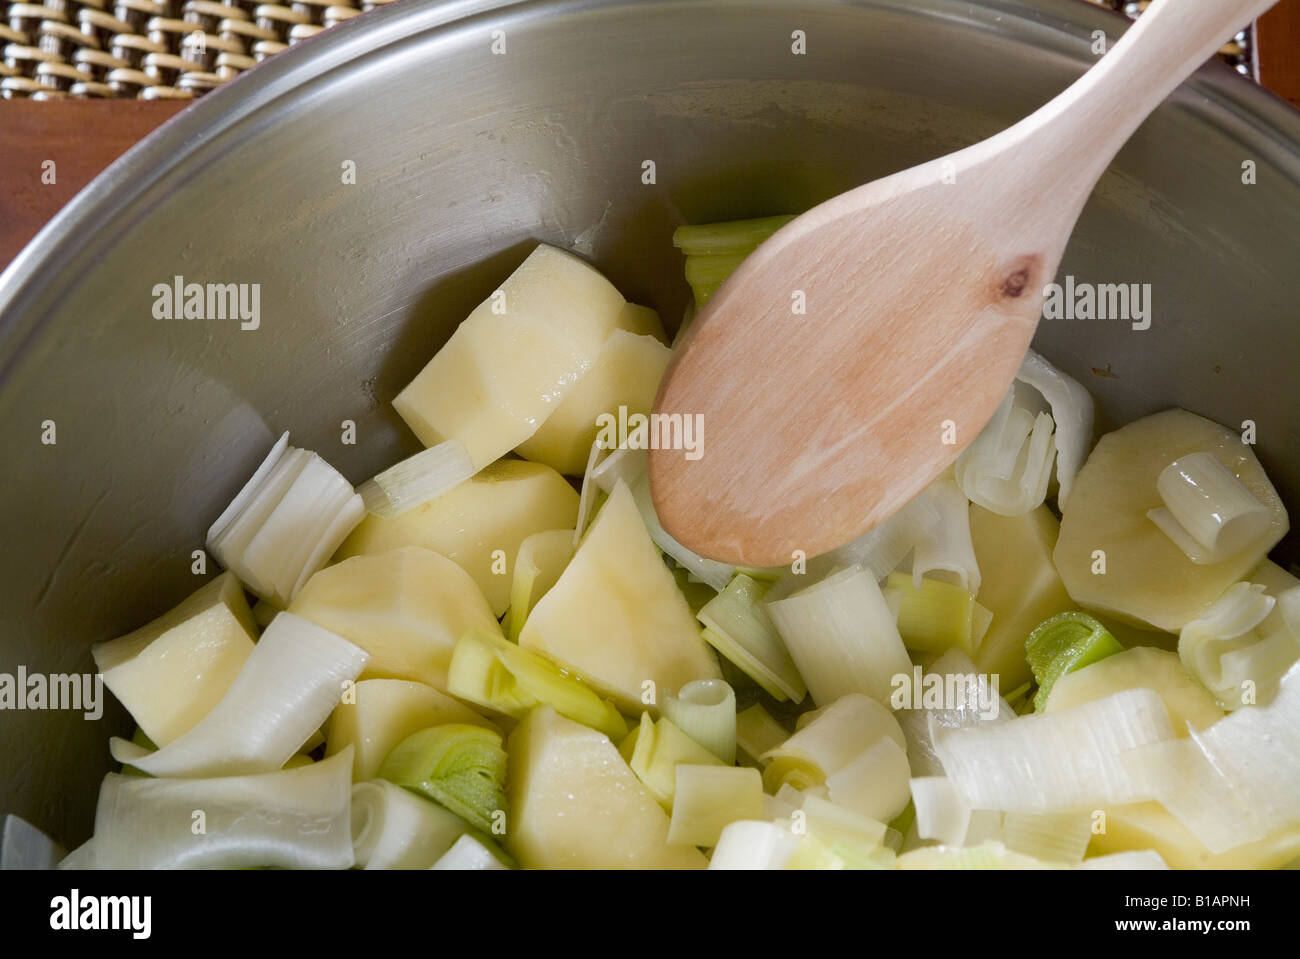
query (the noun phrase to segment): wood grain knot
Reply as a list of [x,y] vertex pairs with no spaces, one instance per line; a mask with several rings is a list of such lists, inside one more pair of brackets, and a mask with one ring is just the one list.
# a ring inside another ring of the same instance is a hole
[[1021,296],[1028,285],[1029,273],[1027,269],[1023,268],[1011,274],[1004,280],[1001,290],[1003,296],[1014,298]]
[[1038,254],[1031,254],[1017,259],[1004,274],[999,290],[1001,297],[1006,298],[1019,298],[1035,284],[1035,274],[1040,270],[1041,258]]

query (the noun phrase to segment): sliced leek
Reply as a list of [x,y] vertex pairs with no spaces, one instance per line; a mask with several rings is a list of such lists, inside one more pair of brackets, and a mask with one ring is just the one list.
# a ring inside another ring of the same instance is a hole
[[1028,350],[1016,378],[1038,391],[1050,406],[1055,428],[1055,443],[1057,450],[1056,471],[1059,487],[1057,502],[1060,509],[1065,510],[1075,477],[1082,466],[1092,445],[1094,405],[1091,395],[1081,384],[1061,371],[1033,350]]
[[[1300,591],[1290,590],[1279,598],[1265,594],[1265,585],[1242,582],[1231,587],[1196,619],[1188,623],[1181,631],[1178,646],[1179,657],[1187,671],[1206,687],[1224,709],[1234,710],[1250,704],[1268,701],[1274,693],[1281,677],[1300,656],[1300,641],[1283,615],[1274,616],[1274,612],[1300,595]],[[1272,623],[1273,631],[1266,634],[1266,623]]]
[[906,749],[906,741],[897,721],[887,708],[862,694],[849,694],[819,711],[816,717],[784,742],[760,757],[769,763],[764,772],[764,782],[768,791],[775,793],[784,783],[799,789],[821,785],[866,753],[883,737],[892,740],[901,751]]
[[1174,737],[1168,713],[1158,693],[1145,689],[1131,689],[1058,712],[1029,715],[1000,723],[932,730],[936,751],[948,776],[971,808],[1033,813],[1059,812],[1150,799],[1150,788],[1128,770],[1121,757],[1132,749]]
[[575,530],[550,530],[532,534],[523,540],[516,555],[510,598],[508,637],[517,643],[528,614],[545,593],[556,583],[575,551]]
[[912,668],[891,612],[874,577],[859,567],[848,567],[814,585],[779,600],[767,600],[767,609],[815,703],[823,706],[851,693],[863,693],[883,702],[888,700],[893,677]]
[[981,577],[971,538],[969,500],[951,477],[945,475],[928,487],[925,495],[938,513],[938,522],[915,543],[912,564],[912,573],[916,587],[922,586],[922,577],[929,573],[931,579],[948,580],[973,595],[978,594]]
[[935,840],[947,846],[959,847],[965,845],[973,811],[948,777],[940,776],[915,777],[911,781],[910,786],[915,812],[915,823],[917,834],[922,839]]
[[801,702],[807,692],[806,686],[769,615],[763,600],[771,585],[738,572],[720,593],[698,610],[697,617],[704,625],[703,638],[722,655],[779,701],[790,700]]
[[1239,709],[1203,730],[1191,732],[1188,738],[1148,745],[1123,757],[1130,774],[1214,854],[1262,839],[1300,820],[1300,713],[1300,665],[1295,665],[1283,676],[1276,694],[1268,704]]
[[351,802],[351,823],[355,865],[368,870],[427,869],[434,865],[470,827],[466,820],[438,804],[386,780],[377,780],[353,785]]
[[1155,485],[1165,507],[1148,510],[1147,515],[1194,564],[1203,565],[1221,562],[1270,537],[1273,513],[1213,453],[1200,451],[1181,457],[1161,472]]
[[95,819],[93,869],[248,868],[259,867],[341,869],[354,865],[350,811],[352,755],[347,750],[333,757],[298,768],[250,775],[196,779],[145,778],[108,774],[101,787]]
[[505,793],[506,757],[501,734],[480,727],[462,724],[444,724],[413,734],[395,748],[380,767],[379,777],[426,795],[478,828],[489,832],[505,811]]
[[738,748],[743,755],[754,761],[758,761],[761,756],[776,748],[790,737],[790,733],[774,719],[761,703],[756,703],[737,714],[736,727]]
[[229,776],[280,769],[321,726],[338,703],[346,686],[360,674],[369,658],[363,650],[332,633],[294,615],[282,612],[272,621],[220,702],[190,730],[155,752],[117,737],[109,742],[113,758],[155,776],[190,777]]
[[756,769],[730,766],[694,765],[682,763],[675,767],[676,778],[668,843],[710,847],[715,846],[724,828],[732,822],[757,819],[764,811],[761,774]]
[[1015,516],[1028,512],[1043,503],[1051,476],[1054,453],[1053,420],[1047,413],[1034,414],[1016,403],[1014,386],[1008,393],[990,421],[970,445],[958,458],[954,470],[957,483],[972,502],[1000,515]]
[[794,219],[793,214],[764,217],[699,225],[681,225],[673,232],[672,244],[688,256],[741,252],[749,253],[782,226]]
[[620,743],[619,751],[632,770],[663,809],[672,812],[676,786],[676,769],[680,764],[723,766],[720,760],[667,719],[651,720],[648,713],[642,712],[639,726]]
[[882,736],[871,746],[838,770],[829,774],[826,779],[829,800],[863,816],[887,822],[902,813],[908,804],[910,796],[909,787],[910,769],[905,749],[896,741],[888,736]]
[[360,485],[357,490],[368,512],[386,518],[396,517],[433,499],[473,476],[476,471],[465,447],[459,440],[451,439],[428,448],[400,462]]
[[939,653],[955,647],[970,655],[975,653],[976,604],[974,596],[963,587],[929,578],[915,579],[912,575],[892,572],[887,579],[884,594],[891,607],[896,603],[898,632],[907,649]]
[[539,704],[550,705],[564,716],[599,730],[618,740],[627,732],[627,725],[615,705],[546,659],[486,632],[472,631],[458,642],[453,653],[448,677],[448,692],[466,701],[518,719]]
[[900,682],[890,703],[906,738],[909,761],[915,777],[943,776],[944,770],[932,740],[931,728],[954,728],[988,722],[1002,722],[1012,718],[1013,712],[1008,704],[999,697],[998,676],[980,673],[968,655],[956,648],[949,650],[924,669],[914,667],[909,682]]
[[736,725],[737,719],[735,693],[731,686],[721,679],[695,680],[682,687],[677,693],[666,696],[661,709],[663,717],[672,722],[695,741],[706,748],[727,765],[734,765],[737,745]]
[[674,234],[673,243],[686,254],[685,274],[694,294],[694,301],[697,308],[703,307],[713,294],[749,254],[770,235],[794,217],[774,216],[730,222],[679,227]]
[[290,447],[286,431],[245,486],[207,532],[207,546],[212,555],[256,594],[283,608],[313,573],[323,566],[365,515],[363,500],[337,471],[313,452]]
[[1054,684],[1061,676],[1122,651],[1123,647],[1096,619],[1082,612],[1063,612],[1046,620],[1033,630],[1026,641],[1026,656],[1039,688],[1034,698],[1035,711],[1041,712],[1045,707]]
[[766,821],[744,820],[730,823],[723,830],[713,850],[709,864],[709,870],[765,870],[784,869],[800,846],[801,838],[793,833],[788,826]]
[[1003,840],[1008,849],[1031,857],[1040,861],[1073,865],[1082,862],[1092,835],[1093,820],[1088,811],[1038,814],[1032,813],[1009,813],[1003,818],[1002,829]]

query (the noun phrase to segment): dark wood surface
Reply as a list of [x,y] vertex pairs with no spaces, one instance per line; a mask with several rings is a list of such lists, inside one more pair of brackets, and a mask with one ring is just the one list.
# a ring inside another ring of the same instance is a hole
[[[44,102],[0,101],[0,268],[7,264],[53,215],[87,183],[127,149],[189,103],[185,102],[118,100],[71,100]],[[1300,0],[1283,0],[1259,21],[1256,40],[1261,83],[1300,108]],[[46,160],[54,161],[54,183],[43,182]]]
[[[184,101],[94,100],[67,100],[43,102],[23,100],[0,101],[0,269],[9,262],[46,222],[86,184],[135,143],[188,104]],[[46,161],[53,161],[53,183],[47,183]]]

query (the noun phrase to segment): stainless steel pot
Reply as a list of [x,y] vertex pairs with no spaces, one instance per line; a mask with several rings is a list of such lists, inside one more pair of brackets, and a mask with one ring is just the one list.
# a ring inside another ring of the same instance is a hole
[[[1093,30],[1121,33],[1123,19],[1076,0],[691,0],[687,2],[407,0],[302,44],[186,110],[104,173],[58,216],[0,278],[0,432],[6,501],[0,511],[0,599],[5,631],[0,672],[90,672],[89,643],[125,632],[163,611],[197,585],[191,560],[208,526],[283,429],[358,481],[416,445],[387,402],[538,239],[588,253],[629,297],[678,317],[687,293],[669,236],[676,223],[800,210],[849,187],[960,147],[1010,124],[1055,94],[1092,62]],[[1295,398],[1297,237],[1300,233],[1300,115],[1221,65],[1209,65],[1154,115],[1115,162],[1086,209],[1061,271],[1086,281],[1152,283],[1153,326],[1137,333],[1122,321],[1045,321],[1036,345],[1094,390],[1103,427],[1177,403],[1231,425],[1256,420],[1261,458],[1293,508],[1300,502],[1300,407]],[[75,712],[0,712],[0,810],[21,814],[72,845],[88,836],[109,735],[129,730],[127,717],[114,706],[96,723]],[[243,331],[236,320],[155,320],[153,288],[179,275],[199,283],[260,283],[260,328]],[[341,444],[342,421],[356,421],[357,445]],[[807,53],[792,53],[794,30],[804,31]],[[1245,162],[1254,163],[1256,184],[1241,182]],[[656,182],[643,183],[644,162],[653,160]]]

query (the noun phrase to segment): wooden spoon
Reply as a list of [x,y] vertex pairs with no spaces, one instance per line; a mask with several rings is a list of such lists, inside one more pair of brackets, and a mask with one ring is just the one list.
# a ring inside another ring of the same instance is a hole
[[746,566],[778,566],[826,552],[878,525],[939,476],[980,431],[1005,395],[1036,330],[1046,285],[1053,279],[1074,223],[1097,180],[1129,136],[1166,96],[1241,27],[1274,4],[1275,0],[1156,0],[1099,63],[1063,93],[1010,129],[964,150],[841,194],[796,218],[763,243],[720,288],[686,333],[668,368],[654,408],[658,414],[696,414],[704,429],[701,450],[653,449],[649,462],[653,502],[666,531],[700,555]]

